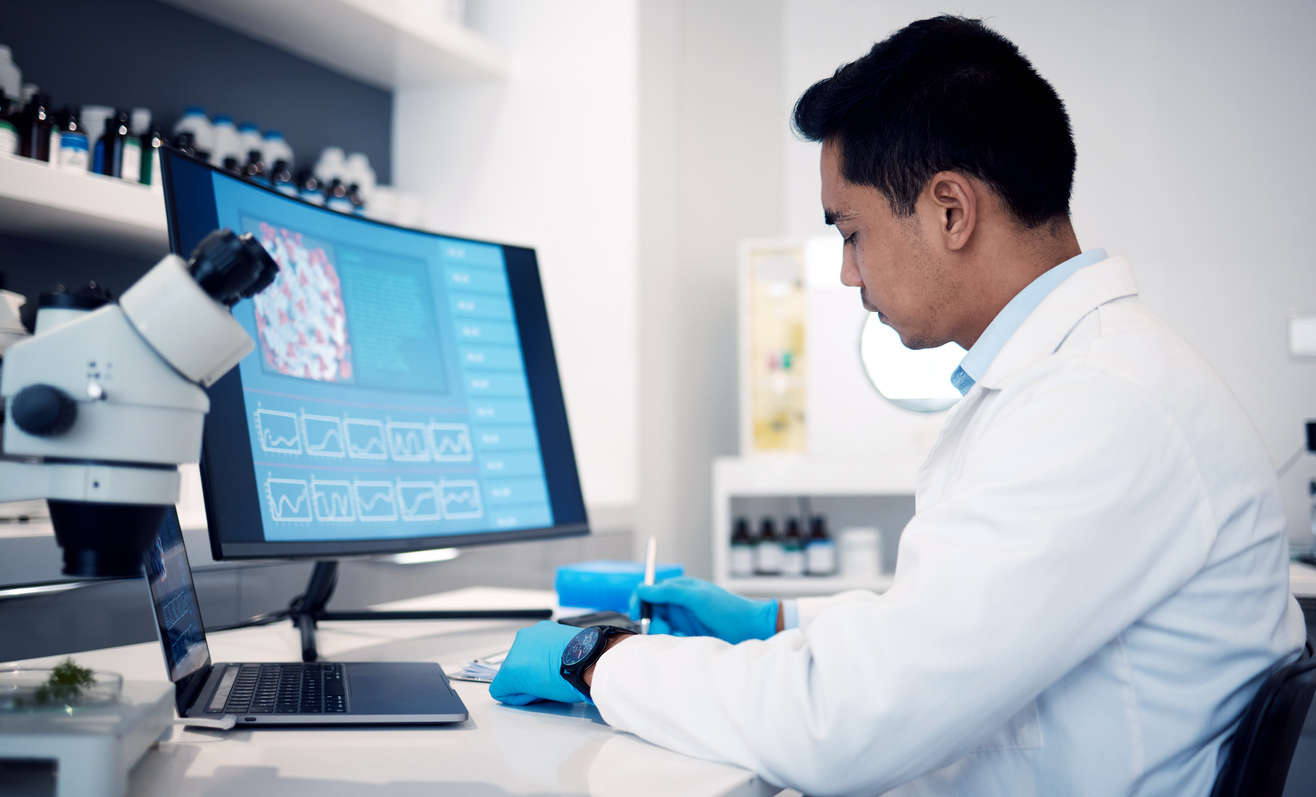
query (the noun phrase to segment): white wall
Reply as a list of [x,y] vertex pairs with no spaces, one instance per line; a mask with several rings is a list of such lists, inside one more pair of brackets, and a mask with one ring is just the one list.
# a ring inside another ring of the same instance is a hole
[[693,575],[711,574],[711,465],[713,457],[738,452],[736,316],[737,246],[745,238],[778,237],[782,228],[784,114],[780,106],[782,71],[782,8],[779,0],[642,0],[641,9],[640,243],[640,499],[637,509],[637,544],[653,533],[660,538],[660,558],[684,563]]
[[[1316,3],[1274,1],[1239,3],[1226,0],[1080,3],[1039,0],[967,0],[953,9],[968,16],[980,16],[1017,44],[1068,104],[1079,154],[1072,210],[1081,244],[1131,257],[1147,303],[1199,349],[1223,376],[1255,421],[1278,467],[1301,446],[1302,420],[1316,416],[1316,362],[1290,362],[1285,349],[1285,319],[1290,309],[1316,307],[1316,262],[1308,236],[1316,175],[1316,51],[1309,38],[1316,25]],[[946,11],[945,3],[914,0],[785,0],[785,109],[809,86],[907,22]],[[798,142],[785,129],[786,231],[794,237],[827,234],[820,212],[817,145]],[[1282,480],[1293,541],[1309,545],[1307,480],[1316,476],[1316,458],[1306,458]],[[875,394],[866,399],[887,424],[891,412],[878,413]]]
[[505,82],[397,91],[394,106],[394,173],[397,186],[425,194],[429,227],[443,232],[533,246],[537,251],[584,493],[591,510],[631,507],[636,499],[637,443],[636,279],[637,259],[637,130],[638,0],[486,0],[469,4],[471,25],[514,56],[513,75]]

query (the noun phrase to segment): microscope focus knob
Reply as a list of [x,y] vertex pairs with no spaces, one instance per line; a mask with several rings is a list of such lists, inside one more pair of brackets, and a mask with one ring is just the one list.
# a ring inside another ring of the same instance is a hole
[[77,418],[77,404],[68,394],[58,388],[43,384],[35,384],[22,388],[8,404],[8,416],[21,430],[31,435],[41,437],[52,437],[62,435],[71,428]]

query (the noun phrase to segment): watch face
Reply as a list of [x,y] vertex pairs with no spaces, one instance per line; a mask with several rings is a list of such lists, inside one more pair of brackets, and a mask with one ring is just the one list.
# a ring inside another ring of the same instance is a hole
[[574,666],[587,657],[594,649],[601,633],[597,627],[589,627],[580,632],[569,642],[562,655],[562,665],[568,667]]

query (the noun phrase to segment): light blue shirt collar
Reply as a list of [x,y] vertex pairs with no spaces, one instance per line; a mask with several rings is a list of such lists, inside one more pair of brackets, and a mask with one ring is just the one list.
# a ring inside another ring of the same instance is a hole
[[1082,268],[1109,258],[1104,249],[1095,248],[1072,258],[1046,271],[1016,295],[998,314],[967,353],[951,377],[951,382],[962,395],[966,394],[985,373],[999,352],[1027,318],[1050,293],[1070,276]]

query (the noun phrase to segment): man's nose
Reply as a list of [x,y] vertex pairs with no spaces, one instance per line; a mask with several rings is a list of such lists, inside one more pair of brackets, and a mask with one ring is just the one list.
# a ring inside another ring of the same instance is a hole
[[857,259],[854,254],[852,247],[846,247],[843,254],[840,278],[841,283],[849,287],[862,287],[863,285],[859,270],[857,264]]

